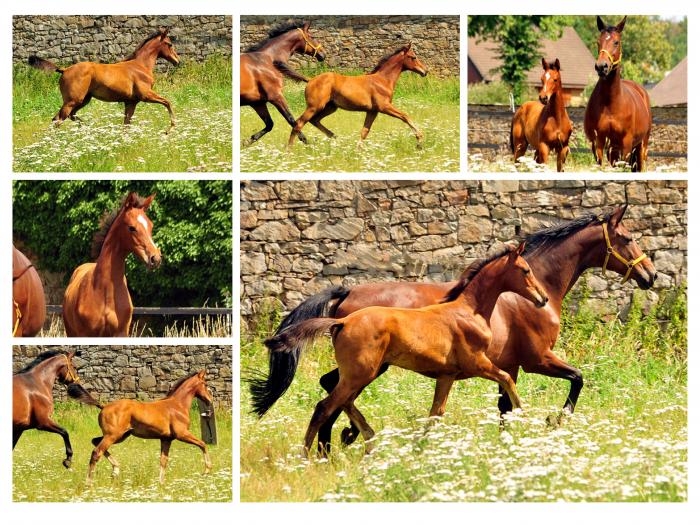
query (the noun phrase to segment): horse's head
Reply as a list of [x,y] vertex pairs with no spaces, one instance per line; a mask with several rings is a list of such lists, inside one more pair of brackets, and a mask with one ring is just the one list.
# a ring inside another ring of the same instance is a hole
[[73,358],[76,354],[76,352],[70,352],[66,354],[60,354],[57,358],[61,359],[61,365],[59,366],[57,378],[61,383],[68,385],[75,383],[79,383],[80,380],[76,369],[72,361]]
[[548,101],[554,93],[561,90],[560,63],[557,57],[554,62],[549,63],[542,57],[542,64],[544,71],[542,77],[541,76],[542,87],[539,92],[539,99],[541,103],[546,105]]
[[418,58],[415,52],[412,48],[412,43],[409,43],[404,47],[403,52],[403,58],[402,71],[406,70],[415,72],[424,77],[428,74],[427,68]]
[[161,30],[158,38],[158,58],[162,58],[176,66],[179,64],[180,60],[170,36],[168,34],[170,29],[166,28]]
[[548,302],[548,297],[542,286],[535,276],[526,260],[522,257],[525,247],[525,243],[523,242],[516,248],[511,246],[510,251],[507,256],[506,269],[504,277],[506,281],[506,289],[516,293],[529,300],[539,308],[544,307]]
[[194,385],[194,396],[205,401],[211,405],[213,401],[213,397],[210,392],[207,386],[205,376],[207,372],[203,369],[197,373],[196,378],[197,379]]
[[621,34],[624,28],[626,20],[626,16],[615,26],[607,26],[599,15],[597,18],[597,26],[600,33],[598,41],[598,55],[595,65],[595,69],[600,78],[605,78],[617,68],[618,68],[622,58],[622,49]]
[[648,289],[652,287],[657,277],[657,272],[652,262],[643,252],[622,221],[627,205],[618,208],[602,223],[605,258],[603,265],[603,271],[610,269],[623,276],[625,283],[628,278],[633,278],[641,289]]
[[124,203],[120,221],[112,227],[118,227],[117,233],[120,237],[121,245],[140,259],[150,269],[156,269],[161,264],[161,252],[152,239],[152,223],[146,213],[154,198],[155,194],[149,196],[144,199],[138,196],[135,192],[130,192]]
[[299,37],[298,42],[294,50],[299,53],[311,56],[315,58],[319,61],[325,61],[325,54],[322,50],[323,46],[312,38],[309,33],[310,22],[305,22],[303,27],[298,28],[294,31]]

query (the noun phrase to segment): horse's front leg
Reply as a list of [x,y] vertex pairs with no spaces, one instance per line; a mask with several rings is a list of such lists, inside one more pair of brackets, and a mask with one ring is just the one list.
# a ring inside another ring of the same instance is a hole
[[204,468],[204,474],[210,473],[212,466],[207,447],[205,443],[189,432],[189,430],[185,430],[182,434],[177,436],[176,439],[186,443],[192,444],[200,448],[203,454],[205,467]]
[[422,148],[423,137],[424,138],[423,134],[412,122],[407,115],[390,104],[388,104],[379,110],[380,112],[401,120],[407,124],[411,129],[413,131],[417,141],[417,147]]
[[137,102],[129,102],[125,103],[125,110],[124,125],[129,125],[130,123],[136,108]]
[[370,131],[372,125],[378,114],[376,110],[367,112],[363,127],[360,134],[360,141],[365,140],[367,136]]
[[[297,135],[301,141],[303,136],[301,131],[305,124],[314,116],[315,112],[314,108],[307,108],[301,116],[297,120],[293,126],[288,143],[288,149],[290,149],[294,144]],[[307,143],[307,142],[304,138],[302,142]]]
[[567,158],[570,150],[568,145],[564,145],[561,149],[558,150],[557,155],[557,172],[564,172],[564,165]]
[[151,90],[142,98],[142,102],[156,103],[165,106],[168,111],[170,119],[170,126],[165,133],[168,134],[172,129],[175,125],[175,118],[174,113],[172,109],[171,104],[168,100],[160,96]]
[[430,412],[430,417],[441,417],[444,415],[448,397],[455,379],[453,376],[444,376],[438,378],[436,381],[436,385],[433,402]]
[[171,446],[172,440],[166,439],[161,439],[161,444],[160,467],[160,474],[159,479],[161,484],[163,484],[165,480],[165,471],[168,463],[170,446]]
[[250,145],[258,140],[263,136],[273,130],[274,122],[270,115],[269,111],[267,107],[267,103],[265,101],[250,105],[254,109],[265,125],[263,129],[252,135],[246,145]]
[[[289,109],[286,101],[280,93],[280,95],[269,99],[269,101],[279,112],[285,119],[292,128],[292,133],[294,134],[299,121],[294,118]],[[296,134],[302,142],[306,144],[308,142],[304,134],[299,130]],[[306,123],[314,115],[311,115],[303,122]]]
[[62,462],[65,468],[70,468],[72,461],[73,452],[68,432],[63,428],[50,419],[46,418],[38,423],[36,429],[58,434],[63,438],[65,448],[66,456],[65,460]]

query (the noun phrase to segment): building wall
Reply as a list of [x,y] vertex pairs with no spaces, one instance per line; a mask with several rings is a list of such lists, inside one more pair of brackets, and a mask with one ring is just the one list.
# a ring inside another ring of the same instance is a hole
[[[426,181],[346,181],[327,180],[321,181],[244,182],[241,189],[241,314],[244,320],[253,320],[260,311],[271,307],[287,311],[308,297],[332,285],[352,285],[370,281],[393,280],[416,281],[442,281],[454,279],[473,259],[485,256],[494,246],[558,222],[588,213],[598,213],[624,203],[630,203],[624,222],[631,231],[640,236],[639,243],[654,263],[659,273],[657,284],[646,296],[655,301],[657,291],[680,284],[687,279],[687,183],[683,181],[580,181],[576,180]],[[636,287],[630,283],[622,286],[619,278],[603,278],[597,269],[587,273],[585,278],[591,291],[591,302],[605,312],[625,307]]]
[[[417,55],[429,70],[430,74],[440,77],[459,76],[459,16],[315,16],[295,17],[271,16],[241,16],[240,44],[242,53],[246,48],[265,39],[270,28],[278,24],[298,19],[310,22],[310,33],[315,40],[323,45],[327,67],[341,69],[371,69],[386,54],[409,42],[413,42]],[[294,65],[312,64],[310,57],[301,58],[296,54],[291,61]]]
[[[217,405],[232,407],[232,348],[228,346],[210,345],[149,346],[139,345],[98,346],[82,345],[60,346],[13,346],[13,373],[22,368],[42,352],[49,350],[80,351],[81,355],[74,360],[82,385],[100,401],[107,402],[123,398],[153,400],[164,397],[176,381],[192,372],[205,369],[207,383]],[[66,398],[66,388],[57,383],[54,388],[55,399],[62,400]]]

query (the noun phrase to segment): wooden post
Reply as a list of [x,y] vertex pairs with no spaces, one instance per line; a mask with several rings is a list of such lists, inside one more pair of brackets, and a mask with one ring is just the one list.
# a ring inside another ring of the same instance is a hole
[[214,406],[201,399],[197,399],[200,416],[201,438],[205,443],[215,445],[217,444],[217,432],[215,416]]

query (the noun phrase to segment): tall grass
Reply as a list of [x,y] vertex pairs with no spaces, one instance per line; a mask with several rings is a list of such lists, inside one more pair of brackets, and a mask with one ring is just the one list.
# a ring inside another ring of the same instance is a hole
[[[422,150],[416,148],[416,141],[410,128],[399,120],[379,114],[364,144],[359,145],[359,135],[364,123],[365,113],[339,110],[323,120],[323,124],[337,135],[331,140],[310,124],[306,124],[303,131],[310,143],[305,145],[298,141],[289,152],[286,147],[291,128],[274,107],[268,105],[274,124],[273,130],[253,145],[246,145],[250,136],[264,127],[263,122],[250,107],[241,107],[240,131],[241,135],[241,170],[246,172],[275,171],[293,171],[302,172],[325,171],[362,172],[393,171],[450,172],[459,170],[459,78],[440,79],[429,76],[424,78],[412,73],[404,73],[397,84],[393,104],[405,113],[424,134],[425,138]],[[294,118],[299,117],[306,107],[304,95],[306,84],[285,81],[284,94]],[[320,69],[305,72],[311,77],[317,75]]]
[[[621,318],[603,319],[588,307],[565,308],[556,352],[583,371],[585,384],[575,413],[553,427],[546,423],[556,418],[569,390],[569,382],[521,372],[517,387],[525,403],[524,411],[510,414],[503,430],[499,430],[496,384],[476,378],[454,384],[444,419],[428,426],[427,419],[435,382],[414,373],[393,368],[369,386],[356,403],[376,431],[373,453],[366,456],[361,438],[349,448],[342,448],[337,437],[346,420],[344,415],[337,424],[330,460],[307,460],[302,456],[301,442],[315,404],[324,396],[317,379],[335,366],[330,345],[324,341],[303,355],[293,386],[260,421],[249,413],[250,401],[246,385],[242,383],[241,446],[241,496],[243,501],[678,501],[687,499],[687,325],[685,288],[662,295],[661,302],[644,315],[639,293],[622,323]],[[266,369],[267,356],[259,334],[242,334],[240,363],[244,371]]]
[[93,100],[77,114],[84,123],[66,121],[58,129],[50,122],[62,104],[57,74],[47,74],[23,64],[16,64],[13,69],[13,138],[14,170],[19,171],[227,171],[231,169],[232,154],[231,131],[232,93],[231,89],[232,63],[230,58],[214,56],[201,63],[189,62],[177,68],[169,68],[165,73],[156,73],[155,91],[171,101],[178,125],[167,135],[163,134],[169,125],[168,112],[162,105],[139,103],[130,127],[122,126],[124,105]]
[[[56,403],[54,419],[69,432],[74,451],[73,465],[67,471],[61,463],[65,455],[62,439],[58,435],[34,430],[25,432],[13,452],[12,476],[13,486],[13,500],[17,502],[38,501],[69,501],[73,502],[94,501],[232,501],[232,422],[230,410],[220,408],[216,411],[218,444],[208,446],[214,469],[209,475],[203,475],[203,455],[196,446],[174,441],[171,449],[165,484],[160,486],[159,479],[160,440],[147,440],[131,437],[110,449],[115,458],[119,461],[121,470],[119,477],[113,479],[111,466],[104,458],[98,463],[93,488],[88,488],[85,482],[89,460],[93,447],[90,440],[101,435],[97,419],[98,409],[71,402]],[[196,409],[190,411],[191,423],[190,429],[194,435],[200,436],[199,417]]]

